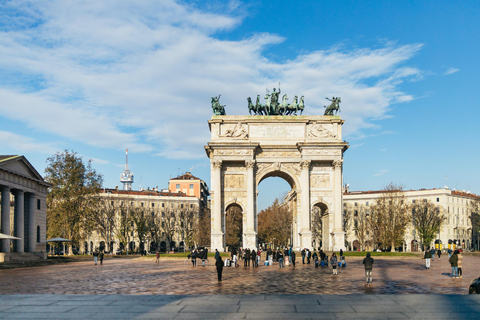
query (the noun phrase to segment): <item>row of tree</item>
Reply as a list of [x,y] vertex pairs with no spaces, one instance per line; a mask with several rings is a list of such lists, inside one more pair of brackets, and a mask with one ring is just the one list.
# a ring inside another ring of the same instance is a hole
[[200,212],[198,207],[183,209],[178,206],[167,206],[166,208],[152,207],[148,202],[141,206],[130,201],[111,201],[106,197],[101,197],[103,177],[93,169],[89,160],[86,165],[77,153],[66,151],[47,158],[47,163],[45,180],[51,184],[47,198],[47,237],[63,237],[71,240],[72,246],[80,246],[80,242],[85,239],[93,232],[97,232],[108,244],[112,241],[118,241],[122,247],[128,248],[128,243],[137,237],[139,243],[143,243],[148,238],[158,246],[162,240],[167,240],[170,244],[175,238],[183,240],[186,246],[191,246],[195,244],[207,244],[210,240],[210,216],[207,210]]

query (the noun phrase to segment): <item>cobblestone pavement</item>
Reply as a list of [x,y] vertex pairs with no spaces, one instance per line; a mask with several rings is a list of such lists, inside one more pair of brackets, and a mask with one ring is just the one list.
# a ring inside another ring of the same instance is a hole
[[246,268],[224,268],[223,281],[218,283],[216,276],[216,270],[213,266],[192,268],[191,264],[176,260],[162,261],[157,265],[151,259],[108,259],[101,265],[94,266],[93,261],[86,261],[38,267],[0,270],[0,294],[94,294],[107,295],[114,294],[137,295],[198,295],[265,294],[269,295],[282,294],[315,294],[334,295],[357,294],[401,294],[405,293],[444,294],[467,294],[470,281],[480,276],[480,256],[464,256],[463,279],[450,279],[451,269],[446,255],[443,259],[433,261],[429,270],[424,269],[424,260],[417,258],[408,259],[375,257],[373,273],[373,287],[364,287],[364,270],[361,257],[347,257],[347,268],[338,268],[338,276],[333,276],[331,267],[314,268],[313,264],[307,265],[297,264],[297,268],[288,267],[281,269],[276,265],[268,267]]

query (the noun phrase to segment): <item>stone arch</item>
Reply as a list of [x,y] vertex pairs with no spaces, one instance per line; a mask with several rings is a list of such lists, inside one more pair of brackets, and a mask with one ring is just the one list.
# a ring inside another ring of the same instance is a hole
[[331,236],[329,230],[331,229],[330,222],[330,214],[329,205],[324,201],[317,201],[313,203],[311,213],[311,218],[312,242],[314,242],[314,248],[318,249],[319,247],[323,250],[329,250],[331,241]]
[[292,234],[294,248],[312,248],[311,215],[312,199],[324,199],[328,206],[328,232],[329,241],[328,246],[324,246],[324,250],[334,250],[345,249],[345,234],[342,227],[342,177],[343,155],[349,144],[342,139],[341,128],[343,121],[337,116],[234,116],[218,115],[209,120],[211,139],[205,148],[211,164],[211,250],[225,251],[225,213],[229,206],[235,203],[240,205],[244,214],[243,248],[255,249],[258,247],[257,230],[257,187],[265,179],[271,177],[279,177],[287,181],[293,191],[288,196],[288,207],[294,211]]
[[225,232],[225,237],[224,241],[226,245],[230,249],[233,247],[237,248],[242,247],[243,241],[243,231],[245,227],[244,223],[246,222],[244,215],[244,208],[241,203],[234,200],[229,202],[225,207],[224,214],[224,218],[225,224],[224,228]]

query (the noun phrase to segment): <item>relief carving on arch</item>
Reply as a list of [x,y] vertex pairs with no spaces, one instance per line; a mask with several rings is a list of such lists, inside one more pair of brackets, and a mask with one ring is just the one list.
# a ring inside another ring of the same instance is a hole
[[225,175],[224,183],[224,187],[227,188],[244,188],[244,175],[236,174],[229,174]]
[[214,155],[236,155],[234,156],[241,155],[253,155],[253,150],[245,149],[217,149],[215,150],[214,151]]
[[330,175],[328,174],[322,174],[318,175],[312,175],[311,178],[311,187],[314,188],[318,188],[323,189],[330,188],[330,180],[331,182]]
[[336,135],[332,134],[329,130],[325,128],[320,124],[319,125],[318,123],[307,127],[309,128],[308,137],[313,138],[328,138],[333,139],[337,138]]
[[[238,122],[233,128],[229,129],[227,129],[223,135],[220,135],[220,137],[237,138],[241,139],[245,139],[248,138],[247,128],[249,128],[244,125],[244,123]],[[224,126],[227,127],[228,125]]]
[[337,155],[341,155],[341,150],[315,150],[311,149],[309,150],[305,150],[305,155],[314,156],[324,156]]

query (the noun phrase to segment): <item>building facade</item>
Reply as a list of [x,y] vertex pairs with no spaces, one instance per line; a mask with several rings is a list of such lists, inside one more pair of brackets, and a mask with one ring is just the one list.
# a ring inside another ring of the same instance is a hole
[[[470,249],[478,248],[478,242],[479,234],[475,234],[470,217],[472,210],[472,206],[475,201],[480,201],[480,196],[464,191],[456,191],[446,188],[442,189],[432,189],[410,190],[404,191],[404,196],[407,202],[412,205],[422,202],[430,202],[439,207],[445,218],[435,239],[431,244],[424,244],[427,246],[433,246],[441,243],[444,249],[459,247]],[[353,212],[351,217],[352,221],[347,236],[348,247],[354,250],[361,250],[355,228],[355,218],[359,210],[364,210],[368,213],[369,207],[373,205],[384,193],[381,191],[348,191],[343,194],[344,210],[350,208]],[[407,228],[404,241],[403,250],[408,252],[421,250],[419,238],[412,222]]]
[[[193,237],[202,205],[197,197],[179,193],[163,192],[155,190],[144,190],[140,191],[130,190],[121,190],[115,189],[103,189],[100,195],[101,200],[98,212],[98,223],[93,231],[83,239],[81,247],[79,251],[86,254],[98,249],[114,253],[118,252],[131,253],[142,251],[181,251],[186,250],[195,244]],[[145,233],[140,236],[139,232]]]
[[206,207],[208,199],[209,193],[207,185],[204,181],[194,176],[190,172],[186,172],[185,174],[169,180],[169,191],[173,193],[177,193],[181,192],[189,196],[194,196],[198,198],[203,206]]
[[20,239],[15,240],[5,239],[1,240],[0,262],[9,261],[24,261],[40,259],[46,259],[46,199],[49,185],[28,161],[24,156],[16,155],[6,156],[0,156],[0,187],[1,217],[0,221],[1,233],[9,236],[13,236]]

